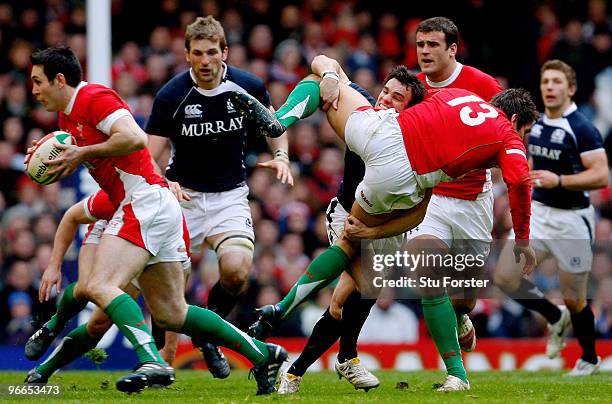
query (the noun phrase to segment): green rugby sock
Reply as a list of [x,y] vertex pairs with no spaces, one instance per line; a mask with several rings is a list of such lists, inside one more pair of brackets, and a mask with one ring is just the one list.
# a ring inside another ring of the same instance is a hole
[[278,120],[287,128],[299,120],[309,116],[316,112],[318,108],[320,95],[319,82],[305,79],[299,82],[289,95],[286,101],[275,113]]
[[45,361],[36,367],[36,371],[44,376],[49,377],[57,370],[68,364],[86,353],[95,347],[101,338],[93,337],[88,334],[85,323],[70,332],[61,342]]
[[267,362],[269,356],[267,345],[260,341],[252,338],[210,310],[195,306],[189,305],[184,324],[180,332],[190,336],[196,345],[206,342],[211,342],[215,344],[229,348],[241,354],[251,361],[253,364],[258,365]]
[[149,362],[155,362],[166,365],[164,360],[160,356],[155,344],[149,328],[146,324],[142,311],[136,302],[127,294],[124,293],[115,298],[105,309],[106,314],[110,317],[114,324],[118,326],[123,335],[131,342],[138,357],[140,363]]
[[78,300],[74,298],[74,289],[76,285],[76,281],[66,287],[58,303],[56,313],[51,318],[47,324],[47,327],[56,334],[60,333],[70,319],[84,309],[88,302],[86,299]]
[[457,322],[455,313],[448,295],[442,297],[434,298],[423,298],[421,299],[425,321],[430,334],[434,341],[438,351],[444,361],[448,374],[459,378],[467,383],[467,375],[462,361],[462,357],[457,335]]
[[286,317],[296,307],[319,290],[326,286],[339,276],[342,272],[350,264],[350,259],[340,247],[336,246],[331,246],[311,262],[304,273],[293,286],[286,296],[277,304],[282,308],[281,318]]

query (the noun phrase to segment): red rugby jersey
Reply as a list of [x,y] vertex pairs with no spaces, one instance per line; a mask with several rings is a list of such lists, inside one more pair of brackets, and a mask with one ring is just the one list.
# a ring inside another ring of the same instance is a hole
[[503,113],[471,92],[461,89],[445,89],[437,92],[421,103],[400,112],[397,118],[402,131],[406,151],[417,180],[422,187],[431,187],[437,185],[439,181],[449,181],[463,176],[474,171],[499,166],[508,189],[513,224],[517,240],[528,240],[531,197],[531,186],[525,148],[521,139]]
[[[428,96],[443,88],[460,88],[468,90],[474,93],[487,102],[496,94],[502,91],[502,88],[495,78],[473,67],[457,63],[457,67],[453,73],[448,79],[441,82],[433,82],[427,79],[426,75],[422,72],[418,74],[418,78],[422,81],[428,91]],[[461,178],[451,182],[439,184],[434,190],[434,194],[469,200],[475,200],[482,193],[490,190],[492,186],[491,177],[489,170],[479,170],[470,173]]]
[[[123,101],[115,91],[103,85],[80,82],[66,110],[59,113],[59,125],[61,129],[73,135],[79,147],[101,143],[109,138],[111,125],[118,119],[130,113],[128,105]],[[149,150],[145,148],[126,155],[93,159],[85,163],[91,175],[108,195],[112,203],[117,206],[123,201],[126,195],[146,188],[153,185],[167,186],[165,180],[155,172],[153,167]]]

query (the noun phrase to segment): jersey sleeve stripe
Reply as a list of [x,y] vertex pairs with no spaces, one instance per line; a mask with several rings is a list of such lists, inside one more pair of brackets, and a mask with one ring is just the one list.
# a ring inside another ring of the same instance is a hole
[[107,135],[110,135],[110,131],[113,124],[119,119],[125,116],[131,116],[130,112],[126,109],[122,108],[115,111],[99,122],[96,126],[96,128]]
[[580,153],[580,156],[583,156],[588,155],[594,153],[604,152],[605,154],[605,149],[603,148],[595,148],[597,149],[588,150]]
[[86,198],[83,203],[84,212],[87,218],[93,222],[95,222],[97,219],[91,212],[89,204],[94,202],[93,201],[93,196],[89,196],[91,197]]
[[506,154],[518,154],[526,158],[526,155],[522,150],[518,149],[508,149],[507,151],[506,149]]

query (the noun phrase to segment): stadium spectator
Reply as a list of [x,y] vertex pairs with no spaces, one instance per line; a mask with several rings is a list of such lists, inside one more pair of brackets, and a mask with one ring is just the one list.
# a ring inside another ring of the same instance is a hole
[[363,342],[390,343],[414,343],[418,341],[419,337],[419,322],[417,316],[406,306],[394,300],[394,296],[386,290],[381,293],[376,303],[372,308],[368,317],[364,324],[359,337],[359,341]]
[[8,305],[10,312],[10,320],[9,320],[5,330],[7,336],[6,339],[7,343],[11,345],[21,345],[25,343],[34,330],[32,323],[32,301],[30,297],[27,293],[19,291],[14,291],[8,297]]
[[[14,147],[8,142],[4,141],[0,141],[0,191],[7,206],[12,206],[18,202],[18,196],[16,190],[18,181],[23,175],[22,171],[15,169],[12,163],[15,154]],[[4,208],[2,211],[5,212]]]

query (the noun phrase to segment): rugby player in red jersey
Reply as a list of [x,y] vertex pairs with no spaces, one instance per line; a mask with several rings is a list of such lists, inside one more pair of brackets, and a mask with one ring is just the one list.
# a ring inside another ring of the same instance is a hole
[[117,389],[128,392],[138,391],[153,385],[170,385],[174,380],[174,372],[159,355],[139,305],[120,288],[140,274],[139,285],[156,322],[161,328],[186,334],[197,340],[215,340],[220,345],[236,350],[254,363],[259,395],[273,393],[276,375],[287,354],[282,347],[254,340],[209,310],[189,305],[185,302],[182,262],[188,257],[183,235],[182,216],[178,201],[169,190],[166,181],[154,171],[147,145],[147,135],[136,123],[126,103],[110,88],[82,81],[82,69],[74,53],[66,47],[51,47],[31,54],[33,94],[48,111],[59,111],[59,127],[74,136],[77,144],[68,146],[61,157],[46,163],[54,165],[49,174],[60,172],[62,177],[72,174],[80,164],[84,164],[117,209],[102,235],[91,274],[83,286],[82,296],[98,305],[118,327],[133,345],[138,356],[139,365],[133,372],[117,381]]
[[[310,76],[296,87],[285,104],[272,116],[250,97],[235,93],[233,98],[234,104],[270,135],[277,136],[295,121],[314,112],[318,105],[322,89],[332,82],[337,90],[334,97],[324,101],[333,105],[327,112],[328,120],[340,138],[365,161],[366,169],[365,177],[357,188],[351,215],[370,227],[386,223],[389,232],[378,235],[385,238],[411,229],[402,226],[401,216],[424,199],[426,188],[432,188],[442,181],[449,181],[474,171],[500,165],[505,182],[508,186],[514,227],[520,232],[514,250],[517,258],[525,256],[524,272],[533,270],[534,251],[529,247],[530,185],[525,149],[521,138],[514,129],[510,120],[516,121],[515,104],[508,94],[500,98],[501,111],[469,91],[458,89],[445,89],[434,94],[422,103],[398,113],[394,110],[377,111],[368,105],[364,97],[339,80],[333,66],[313,61],[313,70],[321,82]],[[337,276],[336,269],[342,271],[356,254],[358,247],[345,237],[312,262],[305,274],[283,300],[271,310],[262,311],[262,319],[272,322],[283,318],[290,309],[325,284],[326,279]],[[465,375],[455,369],[463,369],[457,342],[457,349],[445,356],[458,359],[458,364],[447,364],[448,372],[470,388]],[[441,305],[446,301],[448,310],[453,311],[446,295],[438,299]],[[517,127],[522,131],[532,123],[530,118]],[[529,107],[534,104],[527,95]]]

